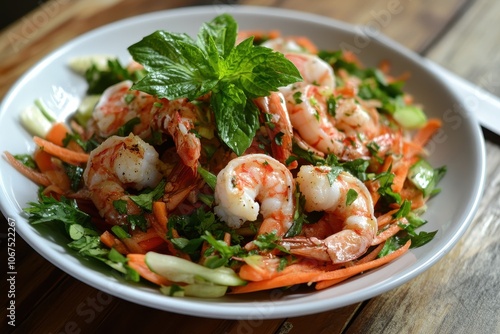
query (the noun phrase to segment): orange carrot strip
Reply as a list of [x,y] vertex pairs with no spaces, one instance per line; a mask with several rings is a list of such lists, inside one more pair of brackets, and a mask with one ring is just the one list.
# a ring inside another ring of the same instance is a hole
[[432,118],[434,119],[429,119],[425,125],[421,128],[418,131],[415,135],[412,141],[416,144],[421,147],[424,147],[430,139],[442,126],[442,121],[438,119]]
[[109,231],[104,231],[100,236],[100,241],[105,245],[110,248],[111,248],[115,245],[116,239]]
[[33,154],[33,158],[38,168],[42,173],[46,171],[55,169],[56,167],[53,162],[53,156],[51,155],[39,148],[37,148]]
[[156,248],[165,243],[163,239],[157,236],[138,242],[138,245],[146,252],[150,251]]
[[162,201],[154,201],[153,204],[152,210],[154,215],[154,217],[159,225],[163,228],[166,233],[167,230],[168,215],[167,212],[166,207],[166,203]]
[[351,277],[343,277],[341,278],[321,281],[316,283],[315,288],[317,290],[322,290],[324,289],[332,286],[346,280],[350,278]]
[[399,257],[408,251],[411,244],[410,239],[405,245],[393,252],[381,258],[361,264],[357,264],[351,267],[340,269],[333,271],[323,273],[318,276],[316,280],[318,281],[335,279],[361,273],[362,272],[379,267]]
[[127,263],[130,267],[138,272],[140,276],[149,281],[158,285],[171,285],[172,283],[170,280],[151,271],[145,262],[145,254],[136,254],[132,253],[127,255],[128,263]]
[[372,244],[373,245],[378,245],[384,242],[389,238],[393,236],[398,233],[401,229],[397,224],[393,224],[386,229],[380,233],[373,239]]
[[397,212],[400,209],[394,209],[382,215],[377,218],[378,226],[378,228],[380,228],[392,222],[394,218],[393,219],[393,214]]
[[57,185],[60,188],[65,192],[70,191],[71,187],[70,182],[71,184],[71,182],[67,174],[63,170],[59,169],[55,169],[53,170],[49,170],[44,172],[44,173],[53,185]]
[[38,172],[31,168],[26,166],[15,158],[13,155],[8,152],[4,152],[5,155],[8,161],[16,170],[29,179],[35,183],[44,186],[49,186],[51,183],[48,177],[43,174]]
[[380,244],[376,247],[370,252],[357,261],[356,264],[361,264],[366,263],[370,261],[375,260],[380,252],[384,246],[384,244]]
[[411,166],[413,165],[414,161],[413,159],[405,158],[397,164],[393,170],[395,176],[393,180],[393,183],[391,187],[394,192],[398,193],[403,189],[404,183],[406,179]]
[[290,286],[297,284],[300,284],[312,282],[318,276],[318,272],[306,272],[290,273],[285,275],[277,276],[273,278],[266,280],[261,281],[249,282],[247,285],[241,286],[232,287],[230,294],[236,294],[253,292],[272,289]]
[[376,268],[391,261],[404,254],[410,248],[410,240],[406,244],[397,250],[381,258],[349,267],[330,271],[325,271],[321,270],[291,273],[279,276],[266,280],[254,282],[250,282],[244,286],[232,287],[230,294],[236,294],[260,291],[289,286],[297,284],[310,283],[322,281],[342,280],[371,269]]
[[86,163],[89,158],[89,154],[78,152],[73,151],[63,147],[58,146],[51,142],[36,136],[33,139],[36,144],[48,153],[68,163],[73,164]]
[[108,231],[104,231],[100,236],[100,241],[105,245],[110,248],[115,248],[118,252],[122,254],[126,254],[129,253],[129,252],[125,245],[117,238],[111,233]]
[[70,131],[68,127],[63,123],[62,122],[58,122],[53,124],[53,125],[46,134],[45,139],[59,146],[64,146],[63,142],[66,136]]

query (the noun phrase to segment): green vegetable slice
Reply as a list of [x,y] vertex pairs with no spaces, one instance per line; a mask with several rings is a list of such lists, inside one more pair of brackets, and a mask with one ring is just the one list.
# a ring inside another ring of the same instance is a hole
[[213,269],[208,268],[184,259],[169,255],[162,254],[154,252],[148,252],[145,258],[145,262],[152,271],[174,282],[181,282],[189,284],[198,284],[204,282],[208,282],[224,286],[233,286],[244,285],[246,282],[239,277],[233,270],[227,267],[220,267]]
[[394,119],[403,127],[407,129],[416,129],[421,127],[426,124],[427,119],[425,114],[421,108],[414,106],[402,106],[397,108],[393,115]]
[[431,194],[434,189],[436,184],[435,175],[435,170],[425,159],[421,159],[412,166],[411,166],[408,174],[408,178],[417,188],[423,192],[424,198]]

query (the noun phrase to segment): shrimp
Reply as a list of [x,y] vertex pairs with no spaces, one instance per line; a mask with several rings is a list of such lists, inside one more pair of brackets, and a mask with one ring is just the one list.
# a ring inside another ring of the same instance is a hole
[[[286,164],[287,160],[290,156],[292,151],[293,131],[284,97],[280,92],[273,92],[268,96],[255,99],[256,104],[264,115],[267,124],[266,129],[271,141],[271,150],[274,158],[276,158],[281,163]],[[296,163],[289,165],[289,168],[296,168]]]
[[293,222],[294,208],[294,180],[292,174],[285,166],[275,159],[265,154],[249,154],[231,160],[225,168],[218,173],[215,191],[215,200],[216,204],[214,211],[227,225],[233,228],[239,228],[245,221],[257,221],[259,210],[262,215],[263,221],[259,229],[258,234],[270,233],[276,231],[277,235],[284,235]]
[[[347,160],[368,156],[368,151],[364,145],[360,142],[358,132],[371,131],[373,127],[370,116],[359,106],[349,99],[340,99],[337,103],[338,115],[335,117],[329,114],[327,106],[327,98],[328,94],[320,87],[312,85],[297,86],[288,96],[286,100],[291,122],[294,128],[298,133],[301,139],[308,144],[314,149],[327,154],[333,153],[342,159]],[[342,131],[346,129],[353,130],[349,132]]]
[[96,134],[101,137],[106,138],[114,134],[129,121],[138,117],[140,121],[132,129],[132,133],[139,136],[143,139],[151,138],[153,130],[168,134],[173,138],[179,155],[185,164],[193,169],[196,167],[201,151],[200,139],[191,131],[194,127],[198,107],[186,99],[171,100],[165,99],[159,99],[148,94],[132,89],[132,81],[125,80],[106,89],[94,110],[92,118]]
[[[321,166],[303,165],[296,178],[300,190],[305,199],[305,205],[304,209],[308,212],[315,211],[325,211],[325,215],[318,224],[319,230],[324,230],[326,225],[330,225],[332,231],[338,231],[322,239],[311,236],[301,236],[283,239],[281,244],[293,254],[324,261],[335,263],[343,263],[356,259],[365,253],[370,246],[377,232],[377,221],[374,215],[374,206],[369,192],[364,184],[360,180],[345,171],[339,174],[335,181],[330,182],[328,175],[331,170],[329,166]],[[348,197],[348,192],[357,196],[354,200]]]
[[[127,137],[111,136],[90,153],[89,161],[83,174],[84,182],[89,191],[90,198],[106,222],[113,225],[122,225],[127,224],[127,215],[141,213],[140,209],[129,197],[125,189],[130,188],[137,190],[156,186],[162,178],[161,167],[161,162],[155,149],[137,136],[131,134]],[[115,203],[119,200],[125,201],[127,207],[127,214],[120,214],[115,207]]]
[[303,79],[303,83],[308,84],[312,84],[318,86],[327,87],[332,91],[335,87],[335,75],[333,69],[330,64],[329,64],[314,54],[298,53],[284,53],[285,57],[295,65],[299,71]]
[[183,163],[195,170],[201,153],[201,141],[193,131],[198,107],[184,98],[175,100],[162,99],[153,105],[151,123],[152,128],[161,132],[168,133],[172,136],[178,153]]
[[107,88],[103,93],[93,111],[91,127],[96,135],[100,137],[105,138],[117,133],[118,129],[134,118],[138,117],[141,121],[133,127],[133,133],[140,136],[143,139],[151,135],[150,127],[151,117],[150,112],[156,100],[153,96],[136,90],[131,90],[133,82],[128,79]]

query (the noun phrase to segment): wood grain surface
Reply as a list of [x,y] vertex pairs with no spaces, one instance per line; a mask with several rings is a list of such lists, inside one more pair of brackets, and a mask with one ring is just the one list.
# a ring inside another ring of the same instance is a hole
[[[453,249],[429,270],[404,285],[365,302],[326,312],[301,317],[267,320],[238,320],[208,319],[160,311],[125,301],[99,291],[67,275],[37,254],[19,236],[16,241],[17,285],[16,296],[16,327],[9,326],[4,315],[0,327],[1,333],[117,333],[121,332],[204,333],[500,333],[500,142],[499,137],[485,130],[487,158],[486,188],[478,211],[470,228]],[[226,4],[235,4],[281,7],[318,14],[355,24],[370,26],[398,42],[427,57],[494,94],[500,95],[500,30],[498,26],[500,3],[494,0],[413,1],[409,0],[342,1],[334,0],[273,0],[210,1],[180,0],[159,1],[147,0],[50,0],[0,32],[0,99],[25,71],[44,56],[62,44],[89,30],[119,19],[147,12],[184,6]],[[6,312],[7,281],[0,281],[2,299],[2,315]],[[7,245],[2,236],[1,248],[2,268],[6,268]],[[2,216],[1,233],[6,234],[6,221]]]

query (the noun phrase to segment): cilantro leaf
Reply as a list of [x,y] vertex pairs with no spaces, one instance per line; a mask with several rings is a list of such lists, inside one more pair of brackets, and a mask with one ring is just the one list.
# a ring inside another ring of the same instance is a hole
[[166,179],[162,179],[155,188],[149,191],[142,193],[138,195],[131,195],[130,198],[133,202],[143,209],[150,211],[152,210],[153,201],[157,200],[163,195],[166,183]]
[[78,252],[79,255],[97,260],[124,274],[126,279],[134,281],[139,281],[139,276],[137,272],[126,265],[126,258],[113,249],[109,249],[102,244],[100,240],[100,234],[92,224],[90,215],[82,211],[78,208],[75,200],[71,200],[63,197],[58,201],[52,197],[41,195],[38,202],[30,202],[28,207],[23,209],[28,215],[28,222],[31,224],[49,224],[62,225],[69,240],[68,247]]
[[214,112],[216,124],[220,139],[238,155],[242,155],[252,142],[259,125],[259,112],[252,99],[261,96],[265,96],[281,87],[301,80],[300,74],[294,65],[281,54],[265,47],[255,46],[252,37],[236,45],[237,30],[238,26],[233,17],[227,14],[223,14],[202,25],[195,42],[189,35],[157,31],[129,47],[128,49],[133,58],[145,67],[148,73],[131,87],[162,98],[174,99],[185,97],[192,100],[211,92],[210,105]]

